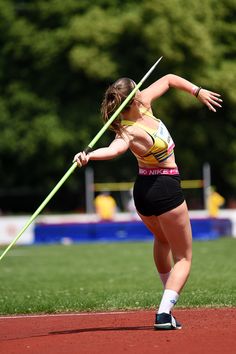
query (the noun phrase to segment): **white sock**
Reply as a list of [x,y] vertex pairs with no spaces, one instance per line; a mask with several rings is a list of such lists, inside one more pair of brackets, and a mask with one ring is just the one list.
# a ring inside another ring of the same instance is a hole
[[163,294],[161,302],[158,310],[158,314],[163,313],[167,313],[169,314],[172,309],[177,302],[179,297],[179,295],[176,291],[168,289],[166,289]]
[[164,289],[165,287],[165,286],[171,272],[171,271],[167,273],[159,273],[160,278],[162,282]]

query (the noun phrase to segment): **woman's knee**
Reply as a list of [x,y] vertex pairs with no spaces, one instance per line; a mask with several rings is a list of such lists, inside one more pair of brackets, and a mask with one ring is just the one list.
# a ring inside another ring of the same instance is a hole
[[184,258],[181,259],[176,262],[175,261],[175,266],[173,267],[177,267],[177,268],[180,273],[181,274],[185,274],[185,277],[188,277],[190,273],[191,269],[191,260],[188,260]]
[[186,263],[187,266],[191,267],[192,261],[192,252],[188,252],[188,254],[181,256],[173,254],[173,259],[175,264],[181,261]]

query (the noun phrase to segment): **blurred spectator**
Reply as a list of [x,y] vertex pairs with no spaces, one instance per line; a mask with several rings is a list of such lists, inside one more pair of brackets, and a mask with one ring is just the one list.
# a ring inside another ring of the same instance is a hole
[[219,212],[219,208],[224,204],[225,200],[223,196],[222,196],[217,192],[216,191],[214,187],[211,187],[211,191],[208,198],[208,212],[210,217],[215,218],[218,216]]
[[94,204],[95,202],[95,208],[96,212],[99,216],[101,220],[107,220],[107,221],[115,219],[114,218],[117,207],[116,202],[113,197],[108,193],[110,192],[102,192],[102,193],[98,195],[95,199]]

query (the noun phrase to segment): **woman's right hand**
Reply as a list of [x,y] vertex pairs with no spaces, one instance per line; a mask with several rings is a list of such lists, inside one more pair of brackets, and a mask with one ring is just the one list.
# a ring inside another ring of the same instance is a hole
[[73,163],[76,162],[77,162],[78,166],[80,167],[86,165],[89,161],[90,157],[88,153],[87,155],[84,151],[78,153],[74,156]]

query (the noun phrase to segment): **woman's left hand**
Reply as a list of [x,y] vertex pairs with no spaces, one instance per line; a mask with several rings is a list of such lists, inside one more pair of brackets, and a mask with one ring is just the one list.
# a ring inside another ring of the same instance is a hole
[[89,161],[90,156],[83,151],[78,153],[74,156],[73,163],[76,162],[79,167],[86,165]]
[[222,107],[220,103],[222,103],[223,102],[221,98],[220,94],[210,91],[207,90],[202,88],[199,92],[199,93],[197,97],[199,100],[200,101],[208,107],[208,109],[214,112],[216,112],[216,108],[214,107]]

